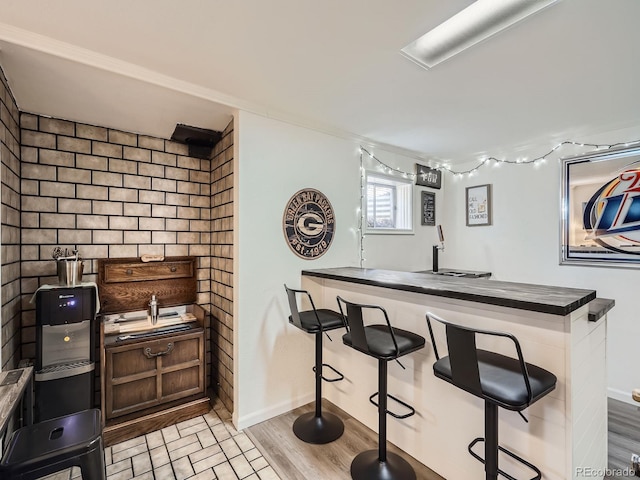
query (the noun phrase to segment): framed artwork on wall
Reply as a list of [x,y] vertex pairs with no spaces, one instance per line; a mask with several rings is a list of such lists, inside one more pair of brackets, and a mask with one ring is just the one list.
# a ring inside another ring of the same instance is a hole
[[436,213],[435,209],[436,203],[436,197],[434,192],[421,191],[421,225],[426,226],[435,226],[436,222]]
[[424,165],[416,164],[416,185],[430,187],[436,189],[440,189],[442,180],[442,170],[434,169]]
[[492,209],[491,184],[466,187],[466,226],[484,226],[492,224]]
[[312,188],[305,188],[297,192],[290,198],[285,207],[282,224],[286,242],[293,253],[304,260],[313,260],[325,254],[331,245],[335,230],[335,218],[333,208],[328,198],[321,192]]
[[601,151],[569,158],[563,160],[561,215],[562,219],[561,264],[580,264],[640,267],[640,147]]

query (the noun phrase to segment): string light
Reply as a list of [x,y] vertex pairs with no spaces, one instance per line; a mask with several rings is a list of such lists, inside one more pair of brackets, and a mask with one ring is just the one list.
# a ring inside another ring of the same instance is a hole
[[[492,156],[483,158],[472,168],[459,171],[453,169],[447,162],[433,164],[429,162],[429,167],[449,172],[456,181],[465,177],[473,177],[483,165],[487,165],[496,168],[503,164],[524,165],[532,164],[536,168],[545,163],[548,157],[567,145],[592,148],[596,150],[611,149],[620,146],[628,147],[640,143],[640,140],[607,144],[584,143],[567,140],[557,144],[548,152],[538,157],[529,159],[519,157],[513,160],[507,159],[500,159]],[[418,175],[413,172],[408,172],[390,165],[377,158],[373,153],[361,146],[358,150],[360,161],[360,202],[358,226],[359,240],[359,251],[360,267],[363,268],[365,260],[364,254],[365,250],[364,245],[365,234],[364,229],[364,214],[366,210],[365,179],[366,170],[364,164],[364,153],[377,162],[377,168],[386,173],[397,174],[405,178],[415,179]]]
[[[497,167],[503,164],[513,164],[522,165],[533,164],[536,166],[545,163],[547,158],[563,147],[567,145],[592,148],[596,150],[610,149],[621,146],[628,147],[640,143],[640,140],[628,142],[621,142],[610,144],[604,144],[586,143],[567,140],[557,144],[545,154],[538,157],[529,159],[523,158],[518,158],[514,160],[506,159],[500,159],[492,156],[483,158],[473,167],[467,170],[454,170],[448,163],[436,164],[433,168],[446,171],[459,178],[465,175],[470,176],[474,174],[483,166],[488,164]],[[393,174],[398,174],[406,178],[416,179],[416,173],[403,171],[403,170],[392,166],[382,161],[373,154],[361,146],[360,148],[361,170],[364,168],[362,162],[362,153],[366,153],[369,157],[378,163],[378,168],[385,172]]]
[[360,173],[361,171],[360,180],[360,203],[358,224],[359,242],[359,264],[360,268],[363,268],[365,260],[364,255],[364,238],[365,236],[363,226],[365,206],[364,204],[365,200],[365,192],[364,188],[365,176],[365,170],[363,160],[363,152],[369,153],[370,157],[374,158],[372,154],[366,151],[364,148],[360,147]]
[[[363,147],[361,145],[360,150],[378,163],[377,167],[384,172],[389,173],[395,173],[407,178],[416,179],[416,174],[412,172],[407,172],[400,169],[392,166],[384,162]],[[361,169],[364,169],[362,162],[362,154],[360,155],[361,165]]]

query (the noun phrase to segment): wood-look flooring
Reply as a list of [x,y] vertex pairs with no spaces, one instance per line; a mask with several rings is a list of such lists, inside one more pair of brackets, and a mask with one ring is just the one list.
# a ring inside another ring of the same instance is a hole
[[[302,414],[313,411],[314,403],[309,404],[244,430],[256,445],[282,480],[351,480],[350,469],[351,462],[356,455],[364,450],[377,449],[378,441],[377,433],[362,424],[328,401],[323,399],[323,409],[339,416],[345,423],[345,432],[338,440],[324,445],[312,445],[301,441],[293,434],[292,425],[296,418]],[[443,480],[443,478],[393,445],[388,442],[388,451],[398,453],[411,464],[419,480]]]
[[[323,408],[339,416],[345,423],[345,433],[337,441],[324,445],[309,445],[296,438],[292,431],[293,422],[299,415],[313,410],[312,403],[244,430],[258,447],[282,480],[350,480],[350,464],[355,455],[364,450],[377,448],[377,434],[328,401],[323,400]],[[608,448],[610,476],[604,476],[605,480],[619,480],[635,478],[630,469],[632,453],[640,454],[640,407],[609,398],[608,409]],[[389,443],[388,450],[401,454],[414,468],[419,480],[442,480],[442,477]]]
[[631,464],[631,458],[632,454],[640,454],[640,406],[638,406],[613,399],[609,399],[608,404],[608,457],[609,469],[614,473],[622,473],[622,475],[613,475],[604,477],[607,480],[617,480],[635,478],[634,475],[629,472]]

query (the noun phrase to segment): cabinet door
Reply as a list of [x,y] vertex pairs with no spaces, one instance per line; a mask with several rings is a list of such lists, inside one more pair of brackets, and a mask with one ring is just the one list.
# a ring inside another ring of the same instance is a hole
[[106,348],[106,417],[110,418],[155,405],[157,401],[156,360],[148,358],[143,354],[144,344],[137,344],[124,347]]
[[159,339],[138,341],[124,345],[106,346],[105,351],[105,403],[105,414],[107,419],[116,417],[200,393],[205,392],[204,375],[204,333],[202,329],[198,331],[166,336]]
[[202,392],[204,392],[204,364],[203,360],[204,350],[203,334],[197,337],[175,339],[173,348],[170,354],[158,357],[159,368],[161,377],[160,388],[160,397],[163,402],[168,401]]
[[197,299],[197,280],[196,257],[167,257],[165,261],[145,263],[136,258],[98,259],[98,286],[100,293],[101,312],[105,314],[110,313],[119,313],[142,310],[146,312],[151,296],[156,294],[160,307],[194,304]]

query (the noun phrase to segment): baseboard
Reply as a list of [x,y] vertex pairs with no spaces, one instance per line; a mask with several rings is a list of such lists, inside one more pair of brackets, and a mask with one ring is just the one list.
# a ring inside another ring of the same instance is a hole
[[634,401],[632,397],[630,392],[616,389],[609,387],[607,390],[607,394],[609,398],[611,398],[633,405],[640,407],[639,403]]
[[110,425],[108,421],[103,430],[103,438],[104,446],[110,446],[160,429],[208,413],[211,409],[208,396],[160,411],[129,420],[124,422]]
[[253,412],[238,419],[238,425],[236,426],[238,430],[243,430],[251,426],[287,412],[313,401],[315,398],[315,393],[310,393],[303,396],[288,400],[256,412]]

